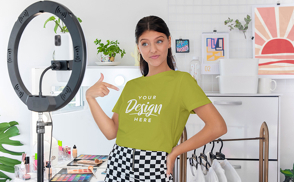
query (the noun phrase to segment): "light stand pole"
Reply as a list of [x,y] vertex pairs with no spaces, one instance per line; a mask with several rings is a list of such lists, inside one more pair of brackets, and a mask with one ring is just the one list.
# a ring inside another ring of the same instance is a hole
[[37,137],[37,181],[39,182],[43,181],[44,177],[44,139],[45,127],[45,123],[43,120],[43,113],[41,112],[39,112],[39,116],[36,127]]

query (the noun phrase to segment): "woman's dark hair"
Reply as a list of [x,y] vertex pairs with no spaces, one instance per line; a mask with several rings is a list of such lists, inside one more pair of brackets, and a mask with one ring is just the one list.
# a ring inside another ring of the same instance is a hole
[[[160,18],[156,16],[149,16],[141,19],[137,24],[135,32],[136,44],[138,44],[139,37],[146,31],[148,31],[150,30],[158,32],[163,33],[169,38],[170,34],[169,30],[165,22]],[[143,58],[141,54],[140,55],[140,68],[142,75],[146,76],[148,74],[149,70],[148,64]],[[171,48],[168,49],[167,62],[168,66],[173,70],[175,70],[175,62],[173,57],[172,54]]]

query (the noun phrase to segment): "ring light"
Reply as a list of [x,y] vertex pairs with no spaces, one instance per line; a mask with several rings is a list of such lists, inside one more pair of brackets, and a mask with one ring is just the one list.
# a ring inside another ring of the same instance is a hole
[[[31,5],[26,9],[22,12],[15,23],[10,36],[8,47],[7,61],[9,74],[12,85],[16,93],[21,100],[27,105],[29,110],[39,112],[46,112],[58,110],[68,104],[74,97],[78,90],[81,85],[84,75],[86,67],[86,47],[84,35],[80,24],[75,16],[69,9],[62,5],[58,3],[50,1],[41,1]],[[59,95],[55,96],[46,96],[32,95],[25,86],[20,76],[18,65],[18,49],[21,36],[25,28],[30,21],[35,17],[43,13],[47,13],[47,12],[55,15],[61,19],[65,23],[72,38],[73,43],[74,55],[74,60],[70,60],[72,63],[71,67],[72,69],[72,73],[67,84],[63,90]]]
[[[12,85],[17,95],[27,106],[29,110],[39,112],[39,117],[36,128],[37,136],[37,152],[38,156],[37,161],[37,182],[44,182],[44,174],[43,170],[44,166],[44,140],[45,126],[52,125],[52,122],[44,122],[42,112],[48,112],[57,110],[63,107],[72,100],[81,85],[84,75],[86,67],[86,47],[84,35],[80,25],[74,14],[66,7],[58,3],[50,1],[41,1],[31,5],[21,13],[14,25],[9,40],[7,55],[7,61],[9,74]],[[39,95],[32,95],[25,86],[20,76],[18,65],[18,49],[21,36],[28,23],[35,17],[43,13],[52,13],[61,19],[67,27],[73,42],[74,56],[74,60],[63,60],[51,61],[51,66],[45,69],[41,76]],[[50,69],[55,70],[73,70],[67,84],[61,93],[57,96],[42,96],[41,91],[41,85],[42,78],[46,71]]]

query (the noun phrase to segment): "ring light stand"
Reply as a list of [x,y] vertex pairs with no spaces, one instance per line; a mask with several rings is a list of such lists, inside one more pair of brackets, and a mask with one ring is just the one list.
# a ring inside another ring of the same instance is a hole
[[[37,134],[37,156],[38,154],[37,163],[37,181],[42,182],[44,178],[43,170],[44,166],[44,141],[45,125],[51,125],[51,123],[45,123],[42,118],[42,113],[58,110],[68,104],[74,97],[82,83],[86,67],[86,45],[84,35],[81,27],[75,15],[66,7],[58,3],[50,1],[41,1],[33,4],[26,8],[20,15],[14,25],[10,36],[7,53],[7,61],[9,74],[12,85],[17,95],[27,106],[29,110],[39,112],[39,117],[36,128]],[[51,62],[51,70],[72,70],[72,73],[67,84],[61,93],[56,96],[43,96],[40,89],[40,95],[32,95],[25,86],[20,76],[18,65],[18,49],[21,36],[28,23],[35,17],[43,13],[51,13],[60,18],[65,23],[72,38],[74,53],[74,60],[59,60]]]

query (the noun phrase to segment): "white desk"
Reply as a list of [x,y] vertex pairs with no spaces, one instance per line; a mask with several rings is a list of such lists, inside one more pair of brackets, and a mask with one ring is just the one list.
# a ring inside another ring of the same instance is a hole
[[[105,177],[105,175],[101,174],[102,172],[106,170],[107,164],[107,160],[104,162],[98,167],[95,174],[97,177],[97,179],[93,176],[90,182],[103,182]],[[66,165],[71,161],[64,161],[59,163],[57,163],[59,164],[52,168],[52,176],[53,176],[57,173],[63,168],[65,168],[70,167]],[[31,175],[31,179],[29,180],[25,180],[25,182],[33,182],[37,181],[37,173],[28,173]],[[24,180],[17,178],[15,178],[11,181],[16,182],[24,182]],[[44,179],[44,182],[48,182],[48,180],[46,179]],[[76,167],[78,166],[73,166],[70,168]]]

